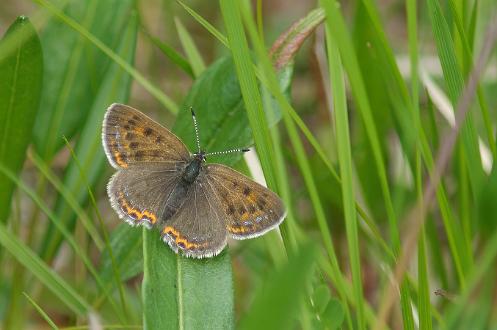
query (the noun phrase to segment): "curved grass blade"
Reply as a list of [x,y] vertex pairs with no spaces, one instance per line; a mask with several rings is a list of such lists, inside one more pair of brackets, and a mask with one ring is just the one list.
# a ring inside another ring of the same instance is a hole
[[[21,170],[26,156],[26,150],[31,140],[32,131],[40,97],[43,72],[43,66],[42,51],[40,41],[34,28],[27,17],[21,16],[10,26],[0,44],[0,162],[16,174]],[[10,211],[10,202],[15,186],[12,182],[0,174],[0,222],[5,223]]]
[[77,315],[84,317],[91,309],[89,304],[63,279],[48,266],[27,246],[16,237],[10,233],[4,225],[0,223],[0,244],[20,263],[28,270],[62,301],[68,307]]

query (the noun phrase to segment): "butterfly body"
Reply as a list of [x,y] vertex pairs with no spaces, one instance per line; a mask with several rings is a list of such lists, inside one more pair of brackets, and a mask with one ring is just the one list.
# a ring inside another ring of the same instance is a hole
[[214,256],[220,253],[226,245],[228,235],[236,239],[257,237],[278,226],[284,218],[286,212],[282,202],[276,194],[229,167],[219,164],[206,164],[206,153],[202,151],[191,154],[178,137],[136,109],[122,104],[113,104],[108,109],[104,119],[102,136],[104,149],[111,165],[118,170],[110,180],[108,186],[108,194],[113,207],[120,217],[133,226],[140,225],[150,228],[157,227],[161,229],[161,237],[173,250],[189,257],[201,258]]

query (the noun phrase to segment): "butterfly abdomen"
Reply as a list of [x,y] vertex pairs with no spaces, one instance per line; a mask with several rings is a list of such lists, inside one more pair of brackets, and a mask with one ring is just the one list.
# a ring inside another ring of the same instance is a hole
[[163,215],[161,220],[166,221],[174,216],[181,207],[185,201],[188,191],[190,184],[180,180],[176,186],[171,193],[168,199],[167,199]]

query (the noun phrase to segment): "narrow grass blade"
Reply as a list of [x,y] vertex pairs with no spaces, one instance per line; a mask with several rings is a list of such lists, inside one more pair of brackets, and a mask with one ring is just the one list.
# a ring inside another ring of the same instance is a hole
[[157,46],[167,58],[168,58],[176,65],[180,68],[191,77],[194,78],[194,74],[191,66],[189,62],[180,54],[173,48],[165,43],[164,43],[157,38],[151,35],[145,31],[145,36],[147,36],[153,44]]
[[[27,17],[21,16],[12,24],[0,42],[0,162],[16,174],[21,170],[26,156],[26,150],[31,140],[32,131],[40,97],[43,69],[42,51],[40,41],[34,28]],[[0,174],[0,222],[5,223],[10,212],[10,202],[15,187],[13,183]]]
[[267,129],[267,121],[263,109],[261,96],[250,56],[247,56],[250,52],[245,34],[243,28],[239,7],[235,2],[221,0],[220,3],[224,21],[227,31],[229,43],[238,77],[242,94],[253,135],[255,144],[267,182],[269,187],[275,187],[274,170],[274,165],[271,159],[273,146]]
[[16,237],[10,233],[4,225],[0,223],[0,244],[20,263],[51,291],[68,307],[77,315],[84,317],[90,310],[90,305],[71,286],[49,267],[28,247]]
[[352,161],[350,142],[348,115],[345,88],[345,83],[340,56],[332,35],[330,28],[331,21],[327,21],[327,41],[329,73],[333,98],[333,102],[335,118],[335,127],[339,161],[342,193],[343,197],[343,204],[347,237],[347,241],[349,249],[349,257],[351,268],[355,302],[357,313],[358,328],[361,329],[365,328],[365,321],[363,301],[364,301],[362,282],[359,239],[358,234],[354,191]]
[[33,306],[48,324],[52,329],[59,329],[56,325],[50,318],[46,313],[27,293],[23,292],[23,294],[26,298]]
[[228,48],[229,48],[228,42],[227,38],[223,35],[213,26],[206,20],[183,2],[180,0],[176,1],[193,17],[217,39],[224,45]]
[[[444,16],[439,2],[432,0],[427,0],[432,26],[439,57],[448,91],[453,106],[455,109],[464,86],[464,78],[461,70],[459,66],[453,40],[450,33],[450,29]],[[484,178],[476,131],[474,126],[471,111],[466,118],[461,134],[464,148],[467,155],[467,162],[468,170],[471,174],[470,181],[474,192],[480,188],[483,182]],[[471,269],[471,251],[462,248],[460,252],[463,259],[465,271]]]
[[186,53],[193,71],[196,78],[202,73],[205,68],[205,65],[200,53],[195,44],[192,37],[183,25],[180,20],[176,16],[175,22],[179,37],[182,44],[183,48]]

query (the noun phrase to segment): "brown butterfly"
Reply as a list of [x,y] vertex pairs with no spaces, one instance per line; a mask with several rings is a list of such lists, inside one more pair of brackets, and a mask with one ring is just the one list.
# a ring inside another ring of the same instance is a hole
[[134,108],[121,104],[112,104],[107,110],[103,122],[102,138],[104,150],[111,165],[118,170],[111,178],[107,189],[111,204],[120,217],[133,226],[143,225],[149,228],[158,226],[161,230],[161,237],[177,254],[179,250],[185,256],[197,258],[211,257],[220,253],[226,245],[228,235],[236,239],[245,239],[259,236],[276,227],[283,221],[286,213],[285,208],[281,200],[276,194],[235,170],[220,164],[205,164],[207,156],[232,152],[244,152],[248,149],[235,149],[224,152],[207,153],[201,150],[195,116],[192,110],[197,142],[198,152],[191,154],[181,140],[167,129]]

